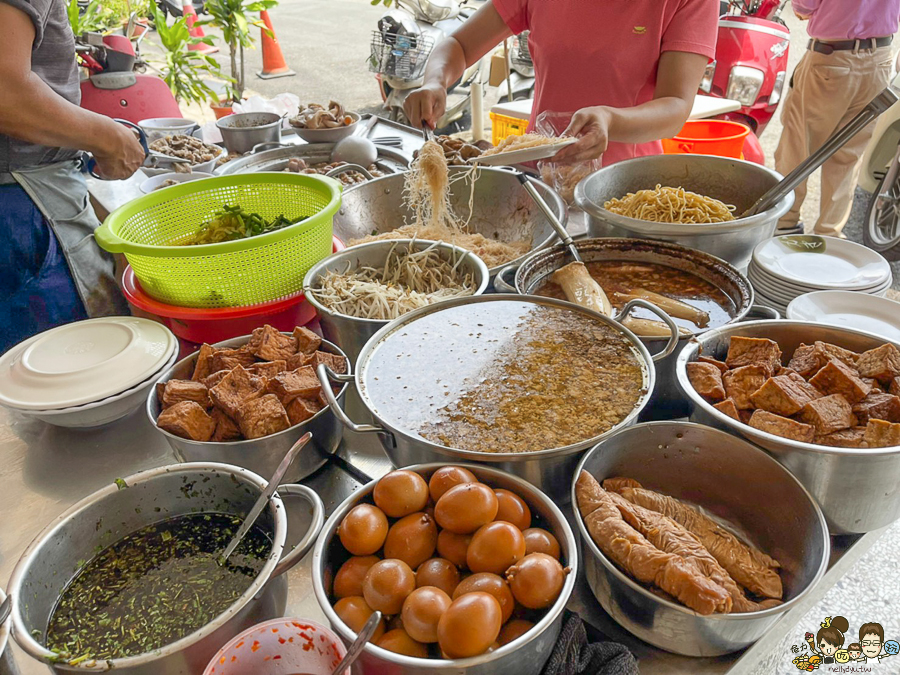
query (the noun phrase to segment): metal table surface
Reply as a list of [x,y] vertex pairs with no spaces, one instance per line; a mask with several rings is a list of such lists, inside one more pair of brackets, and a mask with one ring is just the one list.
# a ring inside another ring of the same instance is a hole
[[[142,410],[114,424],[95,430],[67,430],[32,421],[0,408],[0,471],[2,526],[0,530],[0,580],[5,584],[23,550],[50,521],[80,499],[120,477],[177,461],[164,437],[156,431]],[[810,605],[819,599],[880,536],[880,531],[865,536],[833,540],[832,568],[806,603],[786,615],[772,630],[746,653],[714,658],[689,658],[663,652],[632,637],[605,615],[582,577],[568,606],[609,638],[626,644],[639,659],[642,673],[666,675],[677,673],[710,674],[751,672],[753,664],[784,635]],[[378,478],[392,468],[374,436],[347,433],[336,455],[321,469],[303,482],[320,494],[329,515],[339,503],[370,478]],[[310,554],[290,572],[287,614],[326,622],[312,592]],[[22,675],[45,675],[50,669],[28,657],[14,644],[13,652]],[[348,397],[348,412],[357,420],[362,416],[356,396]],[[570,505],[561,505],[570,520],[573,516]]]

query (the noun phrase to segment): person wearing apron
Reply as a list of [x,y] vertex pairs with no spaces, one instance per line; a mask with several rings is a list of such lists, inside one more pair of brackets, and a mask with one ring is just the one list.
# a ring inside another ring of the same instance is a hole
[[80,108],[80,89],[73,35],[67,19],[65,0],[0,0],[0,211],[0,354],[27,337],[61,324],[96,316],[129,314],[115,279],[114,260],[94,243],[93,232],[99,223],[90,205],[80,160],[81,150],[92,153],[104,178],[125,179],[140,167],[145,155],[133,132],[109,118]]

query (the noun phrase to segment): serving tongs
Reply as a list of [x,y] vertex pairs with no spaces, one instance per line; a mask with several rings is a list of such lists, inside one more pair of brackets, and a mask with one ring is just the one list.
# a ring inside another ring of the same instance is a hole
[[825,143],[779,182],[760,197],[751,207],[741,214],[741,218],[752,216],[770,209],[793,190],[871,122],[900,100],[900,73],[892,82],[849,122],[827,139]]

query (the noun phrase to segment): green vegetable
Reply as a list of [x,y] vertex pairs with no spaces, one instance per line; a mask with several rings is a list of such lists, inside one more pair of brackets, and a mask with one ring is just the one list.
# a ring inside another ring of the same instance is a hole
[[282,214],[268,222],[260,214],[246,212],[242,207],[225,205],[221,211],[217,212],[214,218],[200,227],[196,233],[185,241],[180,242],[181,245],[194,245],[225,242],[252,237],[278,230],[305,220],[309,216],[304,216],[291,220]]

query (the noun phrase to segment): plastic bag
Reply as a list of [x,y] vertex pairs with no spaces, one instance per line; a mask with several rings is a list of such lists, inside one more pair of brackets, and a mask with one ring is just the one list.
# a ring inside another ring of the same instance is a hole
[[[296,95],[289,93],[281,93],[270,99],[255,95],[233,105],[233,113],[264,112],[274,113],[283,117],[283,128],[289,128],[288,118],[295,115],[299,112],[299,99]],[[202,140],[208,143],[222,143],[222,136],[214,121],[210,121],[201,126]]]
[[[554,162],[550,159],[538,162],[537,166],[543,181],[553,187],[568,205],[574,205],[574,194],[575,186],[584,178],[602,167],[600,158],[594,160],[573,164],[565,164]],[[534,126],[534,131],[546,136],[559,137],[568,127],[575,112],[560,113],[549,111],[544,111],[538,116]]]

